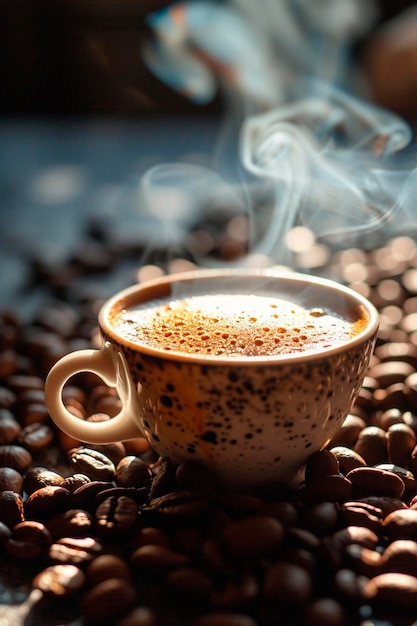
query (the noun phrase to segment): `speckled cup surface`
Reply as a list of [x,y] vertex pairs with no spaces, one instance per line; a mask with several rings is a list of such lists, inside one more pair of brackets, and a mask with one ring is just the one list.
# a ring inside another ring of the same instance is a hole
[[[52,418],[63,431],[85,443],[105,443],[145,436],[159,454],[179,463],[189,459],[207,464],[227,487],[248,489],[276,482],[294,484],[301,480],[305,462],[312,453],[325,447],[339,428],[359,393],[374,347],[378,326],[378,314],[373,305],[354,291],[330,281],[300,274],[270,270],[203,270],[164,277],[131,287],[108,300],[99,312],[99,323],[103,339],[102,349],[82,350],[63,357],[52,369],[46,381],[46,401]],[[109,321],[115,310],[164,298],[221,293],[267,294],[296,301],[306,307],[329,307],[342,317],[365,317],[359,332],[342,343],[314,352],[278,355],[221,357],[165,351],[128,340],[116,332]],[[106,384],[116,388],[122,402],[122,411],[109,421],[97,423],[85,422],[70,413],[62,403],[62,388],[71,376],[84,370],[98,374]]]

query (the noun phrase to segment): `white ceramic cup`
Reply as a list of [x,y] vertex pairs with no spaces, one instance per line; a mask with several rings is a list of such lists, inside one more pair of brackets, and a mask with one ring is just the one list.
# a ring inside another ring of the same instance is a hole
[[[46,380],[46,402],[52,418],[64,432],[85,443],[106,443],[144,436],[161,456],[166,456],[176,463],[192,460],[206,464],[225,485],[231,488],[254,488],[274,482],[293,484],[302,479],[303,468],[310,455],[326,446],[349,412],[359,392],[368,368],[378,329],[378,313],[371,303],[354,291],[332,281],[291,272],[286,273],[270,270],[201,270],[163,277],[128,288],[109,299],[99,311],[99,324],[103,341],[101,349],[82,350],[65,356],[53,366]],[[148,345],[142,341],[134,341],[115,328],[112,321],[118,310],[166,299],[210,294],[219,299],[224,294],[247,294],[291,300],[309,309],[330,309],[343,319],[351,321],[356,330],[351,336],[316,350],[280,354],[216,356],[212,354],[186,353]],[[62,389],[71,376],[81,372],[92,372],[117,391],[123,405],[119,414],[107,421],[95,423],[82,420],[70,413],[62,401]]]

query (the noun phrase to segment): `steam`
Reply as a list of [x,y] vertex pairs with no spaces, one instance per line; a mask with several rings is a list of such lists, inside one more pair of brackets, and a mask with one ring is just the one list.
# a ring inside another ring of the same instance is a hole
[[198,0],[171,7],[150,17],[149,22],[155,33],[155,40],[142,51],[150,68],[164,81],[196,102],[205,104],[220,88],[229,112],[219,145],[236,157],[235,167],[227,169],[221,159],[211,168],[185,164],[162,164],[149,171],[143,179],[142,188],[145,206],[173,229],[180,227],[185,233],[213,207],[233,207],[234,214],[247,216],[251,227],[250,250],[283,262],[286,234],[296,225],[306,226],[318,239],[345,242],[372,232],[386,236],[416,229],[417,167],[398,158],[413,138],[410,128],[402,119],[351,94],[357,84],[355,72],[349,62],[349,52],[352,41],[368,28],[375,16],[374,3],[358,0],[264,0],[261,5],[250,0],[230,0],[228,4]]

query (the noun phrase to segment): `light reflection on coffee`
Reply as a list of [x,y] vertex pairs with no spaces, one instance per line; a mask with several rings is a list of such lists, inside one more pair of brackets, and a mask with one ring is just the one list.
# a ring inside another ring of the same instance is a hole
[[357,319],[342,318],[329,309],[313,308],[307,309],[295,302],[279,298],[260,295],[222,293],[188,297],[177,300],[170,299],[155,301],[136,307],[131,307],[114,313],[112,317],[112,327],[127,340],[161,350],[192,354],[209,355],[220,357],[277,355],[312,352],[336,346],[350,339],[362,330],[367,321],[365,314]]

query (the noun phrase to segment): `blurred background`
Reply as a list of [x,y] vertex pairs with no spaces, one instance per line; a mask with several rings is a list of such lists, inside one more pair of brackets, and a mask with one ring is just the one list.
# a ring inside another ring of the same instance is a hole
[[[168,87],[148,70],[142,61],[139,51],[140,43],[153,36],[146,19],[150,14],[172,4],[166,0],[27,0],[3,0],[0,5],[0,111],[3,116],[45,116],[49,117],[100,116],[140,117],[146,115],[168,115],[210,114],[222,108],[218,97],[203,106],[197,105]],[[416,108],[416,88],[410,84],[409,73],[414,71],[414,83],[417,84],[417,52],[415,43],[402,41],[392,45],[385,45],[383,50],[370,46],[380,29],[415,3],[408,0],[377,0],[378,13],[370,29],[355,42],[355,53],[360,57],[367,57],[371,81],[375,82],[375,95],[381,102],[410,116]],[[396,85],[396,94],[389,94],[391,81]],[[368,60],[378,54],[382,61]],[[398,68],[392,76],[390,66]],[[399,72],[404,79],[400,83]]]

